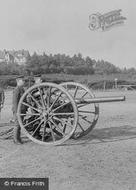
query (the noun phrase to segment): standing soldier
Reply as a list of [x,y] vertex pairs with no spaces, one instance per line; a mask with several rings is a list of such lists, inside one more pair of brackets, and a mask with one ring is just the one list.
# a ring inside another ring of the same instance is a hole
[[0,113],[2,108],[3,108],[5,97],[4,91],[1,87],[0,90]]
[[28,77],[26,77],[23,79],[18,78],[17,81],[17,87],[14,89],[13,94],[13,103],[12,108],[15,124],[13,135],[14,137],[14,143],[18,144],[22,144],[21,135],[21,128],[18,122],[17,115],[17,110],[19,101],[26,89],[33,85],[35,81],[34,82],[34,78],[30,77],[32,78]]
[[22,144],[21,137],[21,129],[17,119],[17,110],[19,101],[24,92],[24,81],[22,79],[18,78],[17,80],[16,78],[17,83],[17,87],[14,89],[13,94],[13,101],[12,108],[14,119],[15,125],[13,133],[14,143],[18,144]]

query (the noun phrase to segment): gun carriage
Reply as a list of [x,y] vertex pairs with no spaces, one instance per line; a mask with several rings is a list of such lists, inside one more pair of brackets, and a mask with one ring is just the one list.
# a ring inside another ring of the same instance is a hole
[[[94,94],[90,90],[89,88],[81,84],[73,82],[66,82],[59,84],[47,82],[43,83],[37,84],[27,89],[21,98],[18,105],[17,115],[18,119],[20,125],[27,137],[36,143],[43,145],[57,145],[61,144],[70,138],[77,139],[86,135],[94,128],[97,122],[99,115],[99,107],[98,103],[110,102],[125,101],[125,96],[115,97],[104,97],[96,98]],[[36,138],[35,135],[38,131],[39,135],[39,138]]]

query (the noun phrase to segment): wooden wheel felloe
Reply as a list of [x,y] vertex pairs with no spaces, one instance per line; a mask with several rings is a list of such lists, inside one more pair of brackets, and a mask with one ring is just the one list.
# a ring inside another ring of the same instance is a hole
[[70,94],[62,87],[53,83],[43,83],[35,85],[28,89],[26,91],[21,98],[18,105],[17,115],[19,124],[28,138],[37,143],[44,145],[58,145],[62,143],[71,137],[76,129],[76,128],[78,121],[78,112],[76,104],[74,100]]
[[85,101],[83,100],[88,99],[92,99],[95,97],[93,93],[88,88],[81,84],[73,82],[66,82],[61,84],[72,96],[74,98],[75,102],[78,102],[77,105],[79,115],[79,119],[77,125],[77,127],[73,135],[72,134],[72,138],[76,139],[86,135],[93,129],[97,122],[99,115],[99,105],[95,103],[84,103]]

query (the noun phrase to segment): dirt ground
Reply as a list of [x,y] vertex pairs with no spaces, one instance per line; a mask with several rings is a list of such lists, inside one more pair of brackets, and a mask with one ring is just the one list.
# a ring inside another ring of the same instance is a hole
[[[20,146],[13,143],[12,139],[6,140],[0,140],[0,177],[49,177],[49,189],[52,190],[83,190],[136,190],[136,91],[117,91],[115,92],[95,92],[96,96],[125,95],[126,97],[126,102],[100,104],[100,117],[93,131],[81,139],[77,140],[69,140],[61,146],[51,147],[42,146],[23,138],[24,144]],[[11,107],[12,95],[8,90],[6,93],[6,102],[3,110],[1,114],[1,122],[8,122],[12,117]]]

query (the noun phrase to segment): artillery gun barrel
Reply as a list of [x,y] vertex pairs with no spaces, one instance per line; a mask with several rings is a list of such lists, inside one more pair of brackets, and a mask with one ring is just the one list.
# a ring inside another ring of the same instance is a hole
[[83,104],[98,103],[112,102],[116,102],[125,101],[126,97],[125,99],[125,96],[117,96],[113,97],[97,97],[90,99],[89,98],[83,99],[77,99],[74,101],[78,104]]

